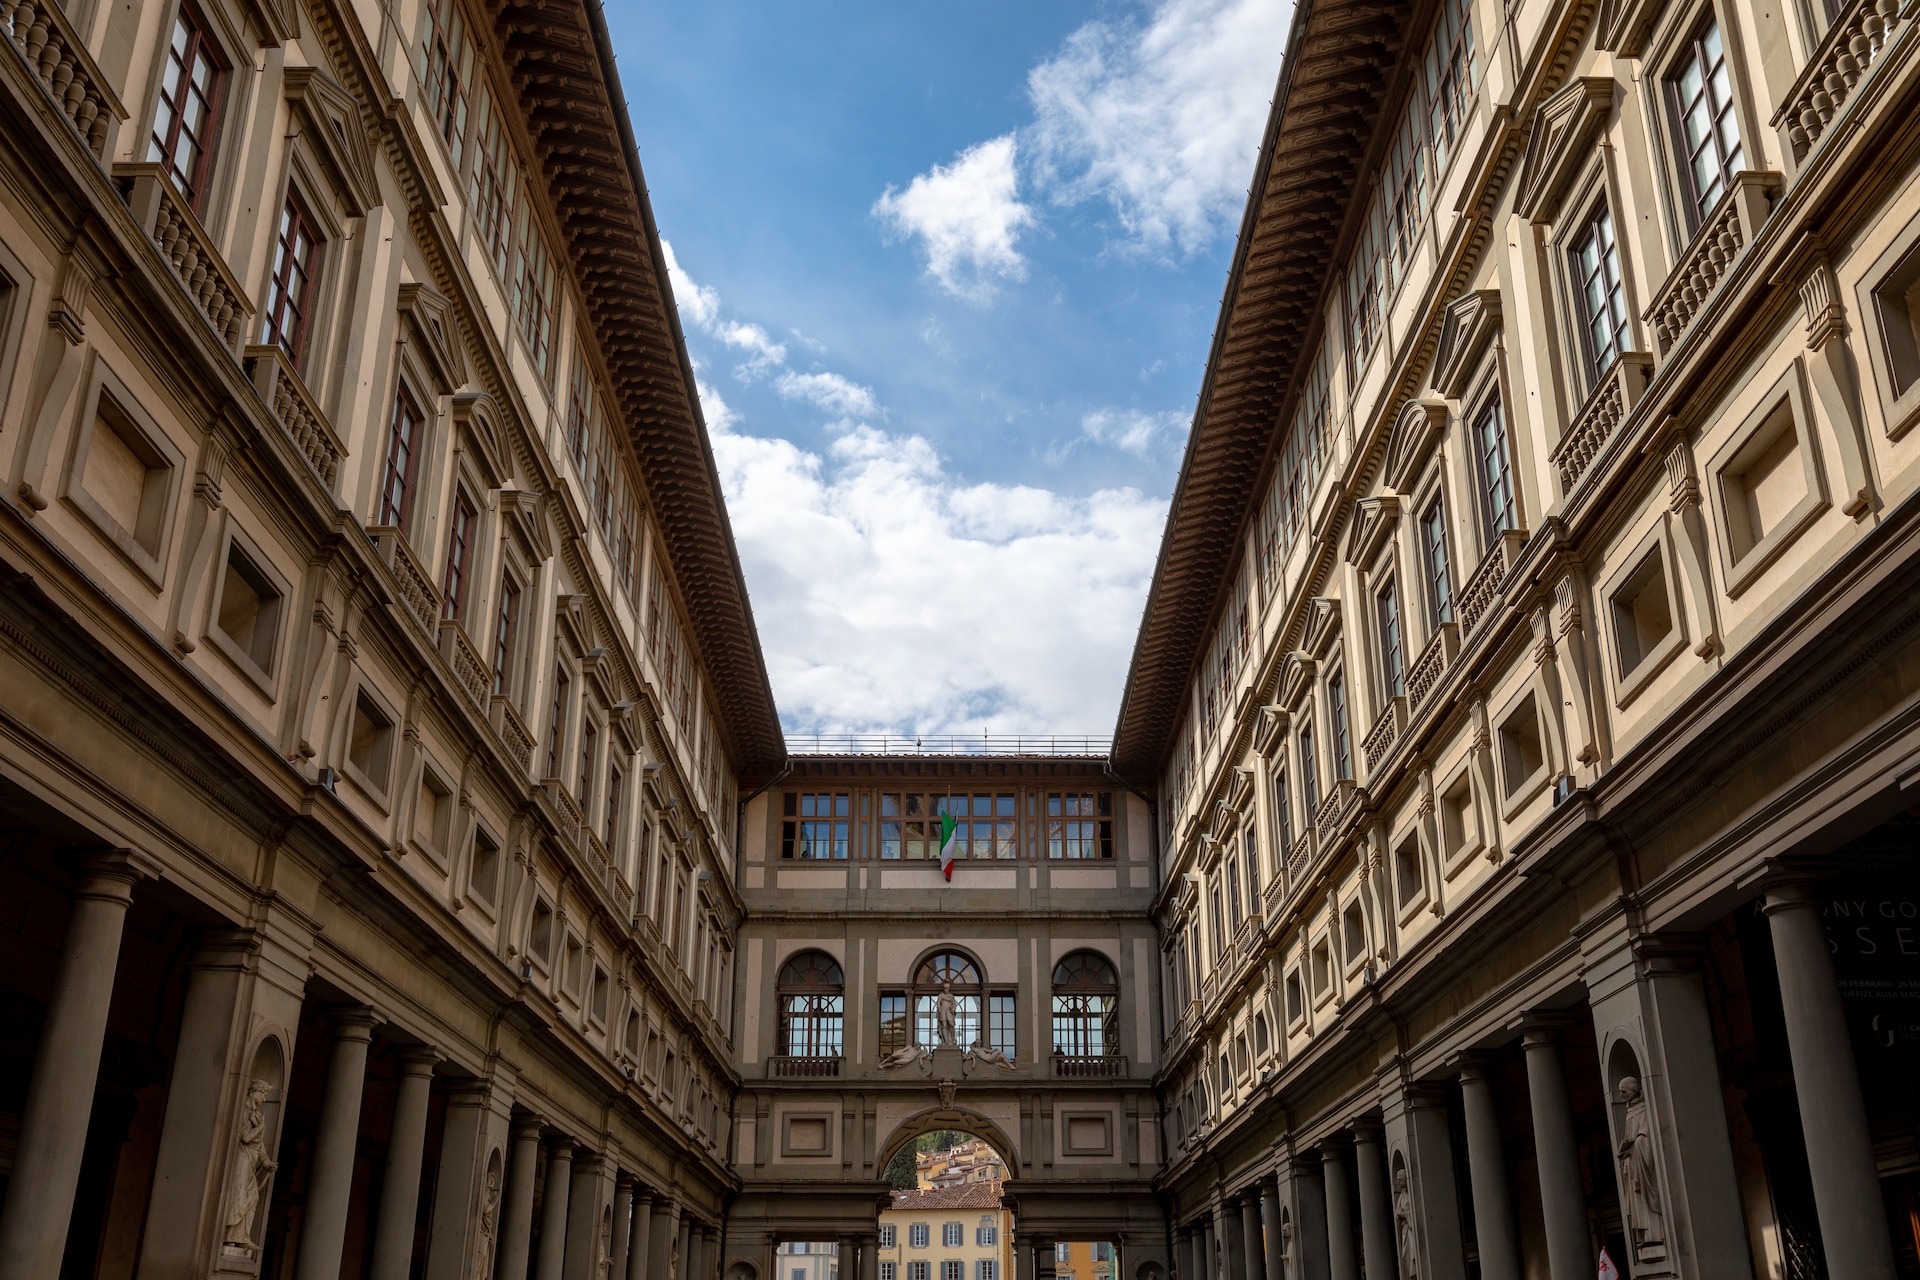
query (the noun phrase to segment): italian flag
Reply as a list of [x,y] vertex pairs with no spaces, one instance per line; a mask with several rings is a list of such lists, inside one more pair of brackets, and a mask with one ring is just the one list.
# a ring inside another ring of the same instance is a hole
[[954,864],[957,841],[958,823],[951,813],[942,813],[941,818],[941,846],[940,850],[941,866],[946,880],[950,881]]

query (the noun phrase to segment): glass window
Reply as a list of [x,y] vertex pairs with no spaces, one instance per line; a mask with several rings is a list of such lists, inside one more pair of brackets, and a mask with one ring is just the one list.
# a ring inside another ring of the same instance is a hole
[[1668,80],[1671,100],[1679,124],[1681,157],[1690,200],[1690,225],[1697,228],[1718,203],[1744,162],[1724,48],[1716,19],[1710,16],[1686,46]]
[[277,233],[272,272],[268,286],[260,343],[279,346],[298,368],[307,336],[313,282],[321,238],[296,197],[290,194],[282,210]]
[[[888,1249],[896,1247],[896,1227],[892,1224],[884,1224],[879,1227],[878,1247]],[[893,1264],[887,1263],[883,1266],[892,1266]]]
[[203,206],[218,113],[227,73],[195,12],[183,3],[175,17],[146,159],[159,164],[197,213]]
[[964,1224],[960,1222],[945,1222],[943,1226],[943,1247],[960,1247],[964,1241]]
[[1589,218],[1571,247],[1572,268],[1590,381],[1597,384],[1624,348],[1627,328],[1627,311],[1617,245],[1609,209],[1603,201]]
[[[926,1261],[914,1261],[908,1263],[908,1272],[909,1280],[929,1280],[930,1263]],[[925,1226],[920,1226],[913,1229],[913,1233],[917,1238],[914,1247],[926,1247],[925,1234]]]
[[909,1030],[907,1018],[907,998],[905,993],[884,993],[880,996],[879,1041],[879,1053],[882,1058],[904,1047],[909,1041]]
[[1236,931],[1242,919],[1242,903],[1238,860],[1229,855],[1223,861],[1226,879],[1226,896],[1230,923]]
[[[942,1262],[942,1280],[966,1280],[963,1260],[947,1259]],[[955,1240],[954,1245],[959,1245],[961,1241]]]
[[579,741],[579,761],[577,793],[581,811],[591,813],[592,788],[597,737],[597,728],[591,716],[583,711],[583,720]]
[[497,612],[493,667],[494,681],[493,693],[497,696],[507,695],[511,678],[519,610],[520,589],[511,578],[503,575]]
[[844,981],[840,966],[830,957],[818,951],[807,951],[789,960],[778,974],[777,989],[779,1016],[777,1053],[784,1056],[815,1057],[842,1057]]
[[[878,1275],[879,1280],[897,1280],[897,1264],[892,1261],[880,1261]],[[892,1248],[893,1230],[890,1226],[882,1229],[882,1248]]]
[[[910,1248],[924,1248],[928,1247],[930,1236],[930,1229],[929,1224],[921,1223],[910,1224]],[[925,1263],[915,1264],[924,1267]]]
[[1450,564],[1443,504],[1437,497],[1428,507],[1420,520],[1421,549],[1428,579],[1430,614],[1434,627],[1454,620],[1450,575]]
[[1490,548],[1503,532],[1517,527],[1517,517],[1502,407],[1496,396],[1483,410],[1474,427],[1474,439],[1487,544]]
[[559,778],[561,739],[564,732],[567,694],[569,679],[564,666],[557,666],[555,670],[547,743],[546,778]]
[[455,0],[436,0],[426,6],[426,22],[416,60],[418,77],[427,111],[447,145],[454,170],[461,169],[461,153],[466,136],[471,86],[475,76],[475,45],[466,33],[463,15]]
[[1248,915],[1259,915],[1261,908],[1261,877],[1257,831],[1250,821],[1242,836],[1242,853],[1247,891]]
[[[1299,765],[1303,790],[1303,821],[1310,824],[1315,820],[1319,806],[1317,763],[1314,752],[1313,730],[1310,724],[1302,727],[1298,733]],[[1311,715],[1310,708],[1306,715]]]
[[950,815],[955,819],[956,859],[1011,859],[1017,855],[1017,797],[1010,793],[988,794],[882,793],[880,799],[880,856],[884,859],[939,859],[943,816]]
[[982,976],[973,961],[958,952],[937,952],[923,962],[916,972],[914,983],[914,1043],[931,1049],[939,1045],[937,1003],[942,989],[950,985],[956,1000],[955,1038],[959,1048],[970,1048],[980,1037]]
[[806,793],[786,792],[783,798],[783,811],[781,857],[785,859],[819,860],[846,859],[849,855],[850,793]]
[[1112,795],[1108,792],[1048,793],[1047,800],[1048,824],[1048,857],[1058,859],[1112,858],[1113,854],[1112,833]]
[[1017,1036],[1016,995],[1010,992],[995,992],[988,997],[988,1044],[1011,1059],[1016,1058]]
[[1388,699],[1405,695],[1405,666],[1399,605],[1394,583],[1390,577],[1376,594],[1376,615],[1381,652],[1383,688]]
[[1211,890],[1209,899],[1210,909],[1209,919],[1213,954],[1217,958],[1223,955],[1226,949],[1226,937],[1219,885],[1215,884]]
[[473,506],[463,490],[457,490],[450,525],[448,550],[444,574],[443,620],[460,620],[463,614],[466,582],[471,552],[475,514]]
[[381,491],[379,526],[404,529],[410,512],[416,459],[424,420],[404,384],[396,395],[390,423],[388,453]]
[[1277,858],[1283,862],[1292,849],[1293,835],[1290,798],[1287,775],[1284,769],[1275,770],[1272,784],[1275,824],[1279,840]]
[[1113,966],[1099,954],[1082,950],[1065,957],[1055,968],[1052,979],[1053,991],[1052,1026],[1053,1052],[1071,1057],[1103,1057],[1119,1053],[1116,1023],[1118,986]]
[[1343,673],[1337,673],[1328,680],[1329,715],[1332,738],[1334,775],[1336,779],[1352,778],[1351,757],[1349,739],[1347,702]]

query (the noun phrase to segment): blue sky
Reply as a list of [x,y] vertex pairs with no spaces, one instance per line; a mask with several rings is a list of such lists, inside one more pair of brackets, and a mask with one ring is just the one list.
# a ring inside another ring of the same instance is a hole
[[656,213],[675,262],[675,285],[777,700],[790,731],[1105,733],[1110,731],[1281,54],[1289,0],[1154,0],[1138,4],[665,3],[612,0],[608,13]]

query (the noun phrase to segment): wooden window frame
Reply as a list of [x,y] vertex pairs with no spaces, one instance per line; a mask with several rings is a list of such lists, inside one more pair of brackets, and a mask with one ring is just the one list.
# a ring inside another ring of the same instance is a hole
[[[296,191],[289,189],[274,235],[273,264],[268,279],[260,343],[280,347],[297,369],[303,364],[311,324],[314,295],[326,240],[324,232]],[[289,240],[303,233],[310,247],[304,267],[290,251]],[[290,288],[291,276],[297,271],[301,277],[297,288]],[[284,321],[290,310],[294,322],[290,330]]]
[[[148,158],[158,162],[197,216],[205,209],[211,167],[219,138],[221,120],[231,69],[218,42],[214,39],[196,8],[183,0],[174,14],[173,24],[161,54],[162,68],[149,135]],[[210,81],[200,96],[205,104],[206,136],[198,136],[185,126],[186,112],[167,90],[168,75],[177,64],[181,70],[178,84],[192,86],[194,73],[203,60],[212,70]],[[181,171],[174,158],[183,131],[195,146],[188,173]],[[176,54],[174,40],[183,26],[188,36],[185,53]],[[168,117],[163,132],[162,113]]]

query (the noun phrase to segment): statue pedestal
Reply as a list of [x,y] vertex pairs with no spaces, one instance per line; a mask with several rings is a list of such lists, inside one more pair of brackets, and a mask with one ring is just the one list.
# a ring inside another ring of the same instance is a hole
[[948,1079],[961,1080],[963,1064],[962,1051],[957,1047],[950,1045],[941,1045],[933,1050],[931,1056],[931,1075],[936,1080]]

